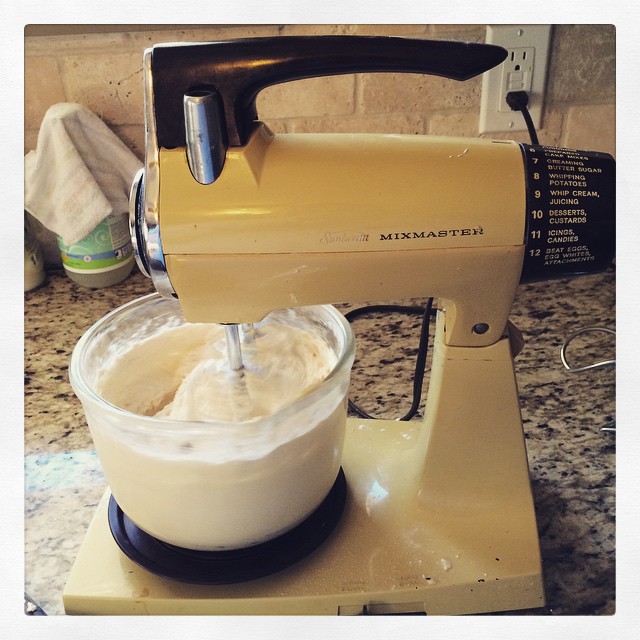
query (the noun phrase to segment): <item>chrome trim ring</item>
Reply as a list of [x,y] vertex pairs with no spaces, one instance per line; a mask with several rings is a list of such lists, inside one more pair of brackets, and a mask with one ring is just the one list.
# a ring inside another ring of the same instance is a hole
[[143,64],[145,109],[145,167],[139,171],[134,180],[130,196],[130,211],[129,220],[131,237],[135,250],[137,263],[143,273],[151,278],[156,289],[163,297],[172,298],[177,297],[167,273],[166,264],[161,241],[158,211],[159,207],[159,152],[157,142],[153,102],[152,56],[153,48],[145,49]]
[[144,228],[144,219],[142,214],[144,199],[144,168],[142,168],[136,173],[131,187],[129,199],[129,229],[136,262],[141,272],[147,277],[151,277],[148,267],[145,251]]

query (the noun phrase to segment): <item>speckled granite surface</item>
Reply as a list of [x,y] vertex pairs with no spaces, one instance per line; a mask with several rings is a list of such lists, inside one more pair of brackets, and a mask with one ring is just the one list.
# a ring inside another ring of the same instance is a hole
[[[522,613],[537,615],[612,615],[615,611],[615,432],[600,430],[615,424],[615,368],[608,367],[572,374],[563,368],[558,354],[563,341],[576,330],[593,325],[615,328],[615,272],[613,268],[601,275],[521,286],[510,318],[524,334],[525,348],[515,361],[540,535],[547,603],[546,608]],[[50,274],[46,286],[25,294],[25,560],[26,592],[50,615],[63,614],[62,590],[85,531],[106,487],[79,402],[69,385],[67,369],[71,352],[81,334],[105,313],[130,300],[153,291],[152,283],[136,272],[120,285],[96,291],[81,288],[62,274]],[[354,326],[359,345],[353,373],[352,396],[371,413],[392,419],[405,413],[410,404],[411,378],[420,317],[378,314],[357,319]],[[592,333],[572,345],[571,356],[577,365],[615,357],[613,337]]]

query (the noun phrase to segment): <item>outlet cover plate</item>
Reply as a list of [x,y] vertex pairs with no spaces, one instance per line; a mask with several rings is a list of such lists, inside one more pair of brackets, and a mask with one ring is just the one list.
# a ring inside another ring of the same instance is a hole
[[[483,76],[479,132],[484,133],[494,133],[526,130],[526,124],[521,113],[510,109],[506,103],[506,93],[511,90],[526,90],[529,95],[528,109],[537,130],[541,126],[551,33],[551,25],[486,25],[486,42],[504,47],[510,54],[502,64],[487,72]],[[522,71],[522,78],[518,75]]]

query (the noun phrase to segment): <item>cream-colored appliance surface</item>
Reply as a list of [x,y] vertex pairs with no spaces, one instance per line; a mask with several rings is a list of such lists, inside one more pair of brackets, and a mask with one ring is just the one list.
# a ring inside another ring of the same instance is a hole
[[[509,245],[522,244],[524,231],[524,176],[522,152],[516,142],[431,136],[358,134],[272,134],[265,125],[259,125],[246,146],[228,149],[223,173],[213,184],[203,185],[194,180],[189,168],[184,148],[160,149],[160,221],[165,254],[263,253],[369,251]],[[394,235],[408,233],[398,246]]]
[[[447,344],[478,346],[495,342],[502,334],[522,266],[525,219],[525,188],[522,155],[517,143],[424,136],[297,134],[274,135],[261,124],[246,147],[229,149],[223,173],[212,185],[201,185],[192,178],[183,148],[159,151],[160,182],[157,209],[168,276],[189,321],[241,322],[256,321],[275,308],[324,303],[353,302],[431,295],[449,305]],[[477,323],[488,324],[489,330],[482,334],[471,331]]]

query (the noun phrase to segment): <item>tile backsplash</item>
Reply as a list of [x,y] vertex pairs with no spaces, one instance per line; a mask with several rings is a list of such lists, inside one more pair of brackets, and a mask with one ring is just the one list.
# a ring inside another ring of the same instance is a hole
[[[142,159],[144,152],[142,57],[145,48],[161,41],[201,41],[282,35],[386,35],[484,42],[486,25],[400,25],[163,25],[91,26],[39,25],[25,28],[25,152],[35,148],[39,126],[48,107],[58,102],[79,102],[95,112]],[[297,81],[265,89],[258,98],[258,114],[276,132],[340,131],[478,136],[481,87],[480,77],[461,83],[431,76],[385,74],[358,74]],[[614,25],[554,25],[542,126],[539,132],[540,143],[602,151],[615,155],[615,29]],[[528,141],[526,130],[503,134],[485,134],[488,137]]]

